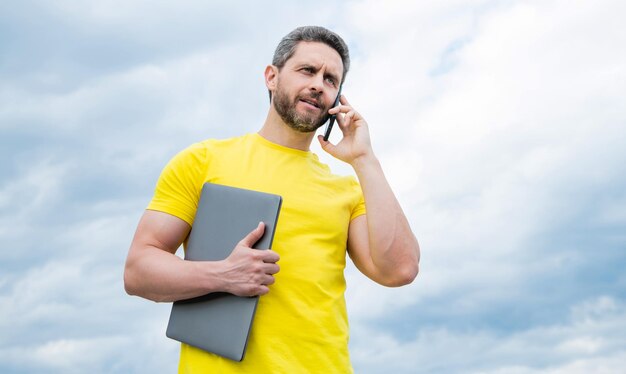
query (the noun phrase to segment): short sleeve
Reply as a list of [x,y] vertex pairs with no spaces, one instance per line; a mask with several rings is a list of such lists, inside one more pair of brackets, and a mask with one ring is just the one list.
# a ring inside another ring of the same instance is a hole
[[361,187],[359,183],[355,180],[353,182],[353,187],[358,197],[357,202],[353,208],[351,214],[350,220],[352,220],[358,217],[359,216],[366,214],[366,209],[365,202]]
[[201,191],[206,175],[208,164],[207,146],[202,143],[196,143],[185,149],[171,159],[162,171],[156,185],[154,196],[146,209],[164,212],[175,216],[185,221],[192,226]]

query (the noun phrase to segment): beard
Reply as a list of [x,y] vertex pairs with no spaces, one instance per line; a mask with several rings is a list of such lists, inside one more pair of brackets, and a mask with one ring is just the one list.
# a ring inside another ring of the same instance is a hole
[[[286,91],[281,89],[280,84],[278,84],[273,99],[273,104],[275,109],[285,123],[291,128],[299,132],[307,133],[316,131],[320,127],[327,121],[330,116],[328,109],[321,99],[321,93],[310,95],[299,95],[292,101],[289,97]],[[296,110],[296,106],[301,99],[316,99],[319,106],[319,114],[307,112],[301,113]]]

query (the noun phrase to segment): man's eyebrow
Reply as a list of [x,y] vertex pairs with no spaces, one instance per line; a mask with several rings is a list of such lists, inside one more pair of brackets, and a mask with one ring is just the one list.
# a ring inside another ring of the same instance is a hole
[[319,69],[320,68],[316,66],[309,63],[301,63],[296,66],[297,69],[305,68],[309,68],[315,71],[318,71]]
[[[319,71],[319,67],[309,63],[302,63],[296,66],[297,69],[308,68],[312,69],[315,72]],[[336,74],[329,72],[325,72],[325,76],[329,77],[335,81],[335,82],[339,82],[339,78]]]

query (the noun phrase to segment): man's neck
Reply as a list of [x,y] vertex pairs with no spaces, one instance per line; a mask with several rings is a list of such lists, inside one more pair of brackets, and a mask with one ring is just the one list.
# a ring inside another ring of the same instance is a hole
[[315,132],[307,133],[298,132],[287,125],[273,108],[270,108],[268,115],[263,126],[258,133],[260,135],[264,138],[272,142],[286,147],[305,151],[309,151],[312,140],[315,135]]

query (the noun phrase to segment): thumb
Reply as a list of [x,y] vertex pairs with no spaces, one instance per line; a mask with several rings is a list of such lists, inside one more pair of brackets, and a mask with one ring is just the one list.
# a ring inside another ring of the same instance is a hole
[[260,222],[257,227],[253,230],[240,241],[239,244],[244,246],[250,248],[262,237],[265,229],[265,224],[262,222]]
[[322,135],[318,135],[318,140],[323,150],[332,155],[336,154],[335,153],[335,145],[328,141],[324,140],[324,138]]

